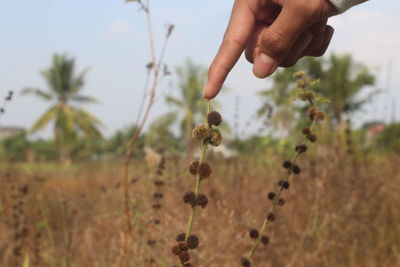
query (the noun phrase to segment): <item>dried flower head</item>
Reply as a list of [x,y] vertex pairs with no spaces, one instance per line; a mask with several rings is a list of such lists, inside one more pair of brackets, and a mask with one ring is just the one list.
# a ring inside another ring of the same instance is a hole
[[315,107],[310,107],[308,110],[308,115],[310,120],[313,121],[317,113],[317,111]]
[[201,179],[205,179],[209,177],[211,175],[212,171],[211,165],[207,162],[203,162],[199,165],[198,170],[198,174]]
[[261,241],[263,245],[267,245],[269,242],[270,241],[268,236],[264,235],[261,237]]
[[267,196],[269,200],[273,200],[274,199],[276,194],[273,192],[269,192]]
[[307,151],[307,146],[304,144],[300,144],[302,145],[298,145],[295,147],[295,151],[301,153],[303,153]]
[[194,266],[190,263],[186,263],[185,265],[184,263],[184,267],[192,267]]
[[186,234],[187,233],[181,233],[176,236],[176,240],[177,242],[181,242],[185,240]]
[[222,121],[222,117],[220,113],[216,111],[211,111],[213,112],[208,113],[207,118],[208,123],[211,127],[213,125],[217,126],[220,125]]
[[218,146],[220,145],[222,141],[222,137],[221,132],[217,129],[211,129],[209,137],[207,138],[207,142],[212,145],[214,146]]
[[307,137],[310,142],[316,142],[317,140],[317,136],[315,134],[311,133],[307,136]]
[[303,127],[302,132],[304,135],[309,135],[311,132],[309,128],[304,128]]
[[285,200],[283,198],[279,198],[278,203],[279,206],[283,206],[285,204]]
[[179,255],[183,252],[182,251],[179,246],[180,245],[176,245],[172,247],[171,252],[175,255]]
[[245,257],[242,257],[241,260],[241,266],[244,267],[251,267],[251,263],[249,259]]
[[183,251],[187,251],[188,249],[186,242],[182,241],[184,242],[178,242],[178,244],[181,250]]
[[314,99],[315,97],[315,93],[311,91],[307,91],[304,95],[307,101],[308,99],[309,101]]
[[288,160],[284,161],[282,165],[285,169],[289,169],[292,165],[293,164],[289,161]]
[[180,261],[183,263],[188,262],[190,260],[190,256],[188,252],[186,251],[182,251],[182,252],[179,256]]
[[321,121],[325,119],[325,113],[322,111],[318,111],[316,114],[317,121],[318,120],[320,120]]
[[293,173],[295,174],[299,174],[301,171],[300,167],[298,165],[294,165],[292,171],[293,169]]
[[268,221],[273,222],[274,221],[276,217],[275,217],[274,213],[270,212],[267,216]]
[[259,231],[255,229],[251,229],[249,232],[249,234],[250,238],[255,239],[257,239],[259,236]]
[[207,196],[203,194],[199,194],[197,198],[196,204],[202,207],[202,208],[206,208],[208,204],[208,200]]
[[189,191],[184,194],[183,199],[184,203],[192,205],[192,206],[195,205],[196,201],[196,196],[194,192],[193,191]]
[[187,239],[186,243],[188,248],[190,249],[194,249],[198,247],[199,243],[199,239],[197,235],[193,234],[191,235],[190,235]]
[[189,169],[188,167],[190,173],[193,175],[197,175],[198,165],[199,167],[199,161],[197,160],[192,161],[189,165]]
[[192,136],[195,141],[202,141],[209,136],[210,132],[210,128],[206,125],[202,124],[195,127],[192,132]]

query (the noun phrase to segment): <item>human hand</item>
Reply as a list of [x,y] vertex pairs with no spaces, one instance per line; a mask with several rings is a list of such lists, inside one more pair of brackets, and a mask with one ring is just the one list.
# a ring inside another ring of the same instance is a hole
[[214,98],[220,90],[228,74],[244,51],[247,60],[253,64],[253,74],[260,78],[264,78],[272,74],[278,66],[283,67],[293,66],[302,56],[323,56],[331,40],[334,30],[331,26],[327,25],[327,19],[336,13],[336,9],[326,0],[236,0],[234,5],[229,23],[220,48],[209,69],[207,82],[204,91],[204,97],[210,99]]

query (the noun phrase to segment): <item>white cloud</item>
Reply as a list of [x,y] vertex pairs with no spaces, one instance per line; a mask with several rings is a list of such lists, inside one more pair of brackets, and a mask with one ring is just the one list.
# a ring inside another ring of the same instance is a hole
[[118,38],[130,36],[133,34],[133,30],[132,27],[122,20],[117,20],[107,26],[106,30],[106,34],[110,37],[116,38],[114,37],[117,37]]

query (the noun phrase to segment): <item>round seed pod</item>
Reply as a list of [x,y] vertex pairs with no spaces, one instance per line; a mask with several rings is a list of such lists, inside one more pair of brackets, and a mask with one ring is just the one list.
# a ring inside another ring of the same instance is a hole
[[301,171],[300,167],[298,165],[294,165],[293,168],[293,173],[295,174],[299,174]]
[[192,132],[192,136],[195,141],[201,141],[208,137],[210,133],[210,128],[206,125],[202,124],[195,127]]
[[301,153],[303,153],[307,151],[307,146],[303,144],[302,145],[298,145],[295,147],[295,151]]
[[190,173],[193,175],[197,175],[198,165],[199,167],[199,161],[197,160],[195,160],[190,163],[188,168]]
[[179,256],[180,261],[183,263],[188,262],[190,259],[190,255],[187,251],[183,251]]
[[316,135],[311,133],[311,135],[310,133],[307,137],[310,142],[316,142],[317,140],[317,136]]
[[185,241],[186,233],[181,233],[176,236],[176,240],[177,242],[181,242]]
[[293,164],[289,161],[288,160],[284,161],[282,165],[285,169],[289,169],[292,165]]
[[273,200],[274,199],[276,194],[273,192],[269,192],[267,196],[269,200]]
[[171,252],[175,255],[180,255],[182,252],[179,246],[180,245],[176,245],[172,247]]
[[156,198],[163,198],[163,194],[161,193],[157,193],[159,192],[155,193],[154,193],[153,197]]
[[207,162],[204,162],[200,164],[198,168],[198,174],[201,179],[205,179],[209,177],[211,175],[212,171],[211,165]]
[[197,198],[196,204],[202,207],[202,208],[206,208],[208,204],[208,200],[207,196],[203,194],[199,194]]
[[188,249],[187,244],[186,246],[186,242],[182,241],[184,242],[178,242],[178,246],[179,246],[181,251],[187,251]]
[[157,180],[153,183],[157,186],[163,186],[164,185],[164,181],[160,180]]
[[218,146],[220,145],[222,141],[222,137],[221,132],[217,129],[211,129],[210,134],[211,135],[207,138],[207,142],[212,145],[214,146]]
[[216,111],[213,111],[207,114],[207,119],[208,123],[210,126],[214,125],[216,126],[220,125],[222,121],[222,117],[220,113]]
[[304,135],[309,135],[311,132],[309,128],[304,128],[303,127],[302,132]]
[[261,237],[261,241],[263,245],[267,245],[269,242],[270,241],[268,236],[264,235]]
[[194,266],[190,263],[186,263],[185,265],[184,263],[184,267],[192,267]]
[[289,189],[290,185],[288,181],[282,181],[282,182],[281,186],[285,189]]
[[255,239],[257,239],[259,236],[259,231],[255,229],[251,229],[249,232],[249,234],[250,238]]
[[241,260],[241,266],[244,267],[251,267],[251,263],[249,259],[245,257],[242,257]]
[[184,194],[183,199],[184,203],[192,205],[195,205],[196,200],[196,196],[194,192],[190,191]]
[[285,200],[282,198],[281,197],[278,201],[278,205],[281,206],[283,206],[285,204]]
[[317,111],[315,107],[310,107],[308,110],[308,115],[310,120],[313,121],[316,115]]
[[189,236],[186,242],[188,248],[190,249],[194,249],[198,247],[199,243],[199,238],[197,237],[198,236],[193,234]]
[[161,204],[155,203],[157,204],[153,204],[152,207],[154,209],[161,209]]
[[270,212],[267,216],[267,219],[271,222],[273,222],[275,219],[276,218],[274,214]]
[[305,95],[306,100],[313,100],[315,97],[315,93],[311,91],[307,91],[304,95]]
[[320,120],[321,121],[325,119],[325,113],[322,111],[318,111],[316,114],[317,121],[318,120]]

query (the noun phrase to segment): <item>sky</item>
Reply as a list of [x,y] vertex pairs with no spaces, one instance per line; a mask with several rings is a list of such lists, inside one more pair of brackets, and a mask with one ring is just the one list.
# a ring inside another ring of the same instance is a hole
[[[0,97],[5,96],[9,90],[15,90],[16,98],[8,105],[7,110],[0,122],[0,126],[19,126],[29,129],[37,118],[49,107],[49,103],[27,96],[18,95],[24,87],[31,86],[46,89],[46,85],[39,72],[50,65],[52,53],[67,53],[70,57],[75,57],[78,71],[89,68],[83,93],[97,98],[101,103],[85,107],[91,112],[101,119],[105,125],[103,132],[108,137],[117,130],[133,123],[137,115],[146,75],[145,65],[150,61],[144,12],[138,12],[138,5],[133,3],[125,4],[123,0],[88,0],[84,1],[42,0],[1,0],[0,5]],[[329,24],[335,28],[335,34],[327,53],[351,53],[356,60],[368,65],[378,78],[375,87],[384,91],[354,117],[359,126],[364,121],[379,120],[389,121],[390,113],[396,109],[396,119],[400,118],[400,20],[399,14],[400,2],[392,0],[371,0],[329,20]],[[190,58],[195,63],[208,67],[219,46],[229,18],[233,0],[206,1],[194,0],[155,0],[150,2],[157,48],[159,52],[168,22],[177,25],[168,45],[165,60],[172,71]],[[252,119],[256,109],[263,103],[256,93],[270,85],[270,79],[257,79],[252,74],[252,66],[242,57],[226,81],[226,86],[230,88],[228,92],[220,94],[217,98],[223,107],[222,113],[226,121],[233,123],[235,99],[239,99],[240,121],[244,122]],[[170,75],[159,87],[159,98],[150,116],[150,120],[172,109],[164,103],[162,96],[168,93],[177,94],[176,75]],[[46,129],[36,136],[47,137],[51,135],[51,129]]]

